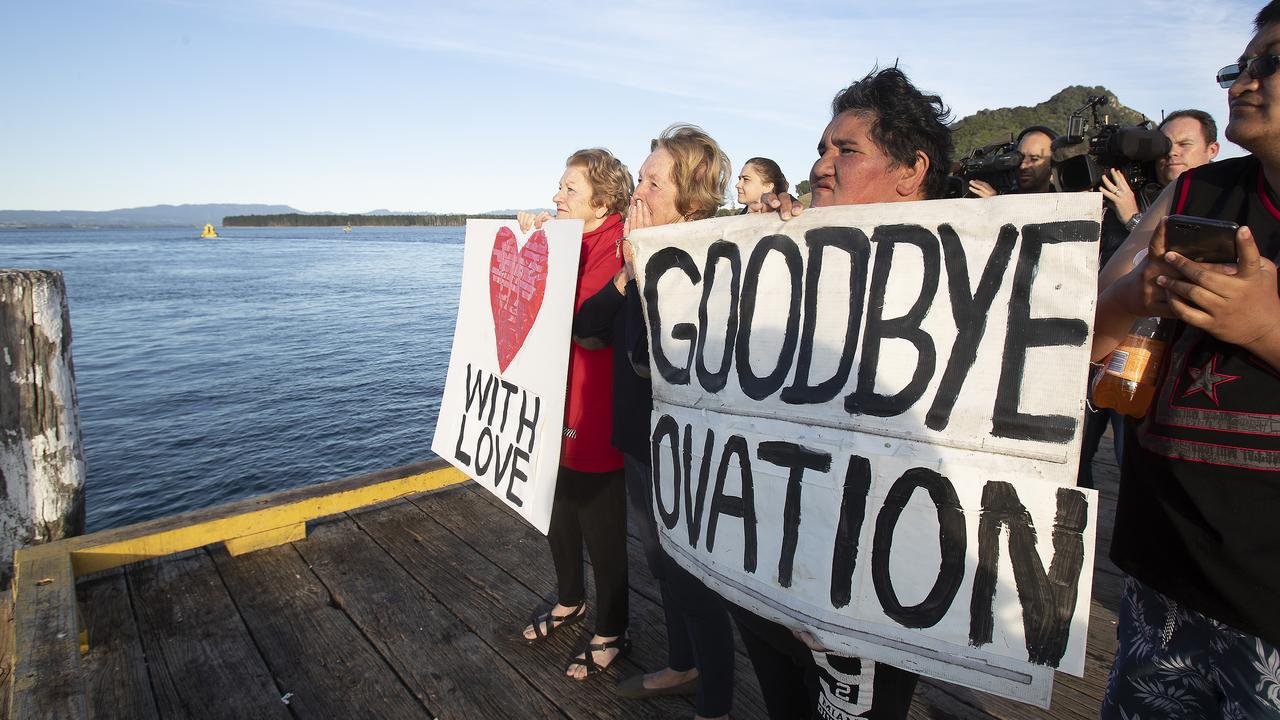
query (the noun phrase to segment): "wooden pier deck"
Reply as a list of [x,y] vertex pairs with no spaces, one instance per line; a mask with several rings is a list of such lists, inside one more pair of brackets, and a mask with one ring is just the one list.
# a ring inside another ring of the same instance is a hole
[[[534,648],[513,640],[533,608],[554,594],[554,577],[543,537],[471,482],[332,516],[310,524],[307,538],[233,557],[220,544],[140,562],[81,578],[75,586],[90,647],[79,663],[90,718],[680,718],[694,716],[688,698],[640,702],[616,698],[611,687],[622,676],[665,665],[665,643],[659,593],[646,568],[638,540],[631,537],[633,655],[603,676],[579,683],[563,676],[563,666],[585,631],[564,632]],[[1106,557],[1114,514],[1116,469],[1100,460],[1094,474],[1103,492],[1087,668],[1083,680],[1059,673],[1049,712],[936,681],[921,681],[911,718],[1095,718],[1113,652],[1120,578]],[[751,664],[739,648],[734,718],[766,718]]]

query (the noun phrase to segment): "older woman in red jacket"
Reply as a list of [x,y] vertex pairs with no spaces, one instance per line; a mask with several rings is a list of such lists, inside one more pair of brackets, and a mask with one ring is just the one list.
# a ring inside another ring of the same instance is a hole
[[[626,531],[626,490],[621,453],[610,444],[613,430],[613,371],[612,348],[586,349],[575,343],[571,348],[561,460],[548,536],[558,587],[558,600],[548,611],[535,613],[522,633],[526,643],[539,643],[564,626],[579,622],[587,615],[582,552],[584,542],[591,558],[596,588],[596,629],[586,648],[569,662],[566,674],[580,680],[603,670],[629,651]],[[575,309],[618,272],[622,265],[616,249],[623,235],[623,217],[634,185],[628,169],[605,149],[582,149],[569,157],[554,200],[557,219],[581,219],[584,224]],[[524,232],[550,218],[549,214],[520,213],[519,220]]]

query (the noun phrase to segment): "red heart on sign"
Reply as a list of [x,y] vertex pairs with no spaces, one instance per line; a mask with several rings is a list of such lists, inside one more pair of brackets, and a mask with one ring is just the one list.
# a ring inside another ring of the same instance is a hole
[[499,367],[504,373],[521,348],[530,331],[539,312],[544,297],[548,268],[548,246],[545,233],[538,229],[522,248],[518,247],[514,233],[505,226],[497,231],[491,257],[490,274],[490,293]]

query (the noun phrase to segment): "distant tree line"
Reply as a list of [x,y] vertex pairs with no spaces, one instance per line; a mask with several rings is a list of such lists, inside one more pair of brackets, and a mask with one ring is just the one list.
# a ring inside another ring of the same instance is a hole
[[[955,161],[975,149],[994,143],[1012,140],[1023,128],[1035,125],[1047,126],[1060,134],[1066,131],[1068,118],[1073,111],[1081,107],[1089,96],[1106,95],[1110,102],[1099,111],[1106,121],[1129,127],[1147,118],[1144,114],[1120,104],[1116,96],[1104,87],[1071,86],[1057,93],[1048,100],[1037,105],[983,110],[951,124]],[[468,217],[514,219],[515,215],[480,215],[448,214],[416,215],[316,215],[292,213],[288,214],[228,216],[223,219],[223,227],[297,227],[370,226],[463,226]],[[810,192],[809,182],[806,178],[795,186],[796,195],[803,196]],[[741,208],[731,205],[718,210],[717,216],[738,214]]]
[[463,226],[468,218],[504,219],[514,219],[515,215],[476,215],[454,214],[410,215],[319,215],[291,213],[289,214],[247,215],[225,216],[222,221],[223,227],[332,227],[355,226],[402,226],[406,227],[425,226]]

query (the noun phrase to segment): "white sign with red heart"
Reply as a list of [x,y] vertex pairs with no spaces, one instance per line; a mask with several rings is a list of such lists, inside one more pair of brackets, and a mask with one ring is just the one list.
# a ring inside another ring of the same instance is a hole
[[581,220],[552,221],[525,236],[513,222],[474,219],[467,222],[460,301],[448,372],[431,450],[471,476],[542,532],[547,531],[559,462],[571,328],[582,234]]

